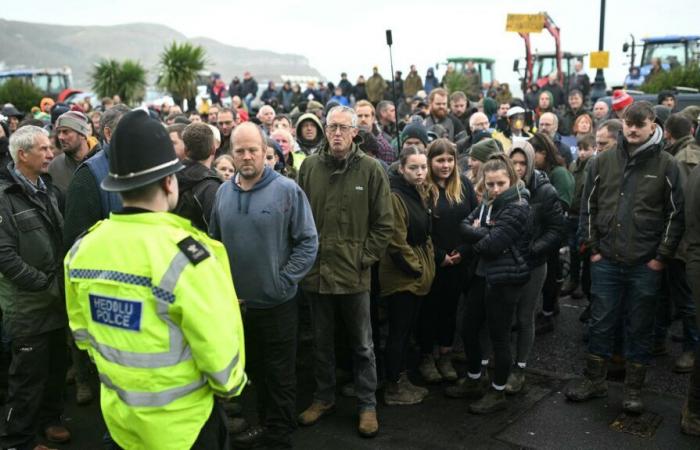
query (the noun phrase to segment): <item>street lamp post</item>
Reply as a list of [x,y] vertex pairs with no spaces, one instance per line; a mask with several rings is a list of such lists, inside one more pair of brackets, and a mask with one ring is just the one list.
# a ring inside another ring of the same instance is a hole
[[[603,72],[603,69],[597,68],[596,74],[594,82],[592,86],[591,95],[592,100],[595,100],[606,95],[606,84]],[[604,51],[604,36],[605,14],[605,9],[606,0],[601,0],[600,20],[599,35],[599,40],[598,51]]]

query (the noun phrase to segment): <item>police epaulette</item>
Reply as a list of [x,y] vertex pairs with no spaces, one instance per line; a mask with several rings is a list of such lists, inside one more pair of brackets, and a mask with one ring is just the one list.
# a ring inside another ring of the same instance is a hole
[[209,251],[199,242],[191,236],[189,236],[177,243],[177,245],[183,253],[190,261],[194,265],[196,265],[210,256]]

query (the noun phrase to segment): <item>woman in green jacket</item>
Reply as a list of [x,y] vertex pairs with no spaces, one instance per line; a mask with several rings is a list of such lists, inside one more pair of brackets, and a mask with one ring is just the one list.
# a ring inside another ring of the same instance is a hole
[[399,174],[390,180],[394,218],[393,234],[385,255],[380,261],[379,276],[381,296],[387,298],[389,329],[385,354],[386,375],[385,402],[389,405],[407,405],[420,403],[428,393],[427,389],[417,387],[411,384],[405,373],[406,357],[410,334],[416,320],[422,298],[428,294],[435,274],[434,251],[430,236],[431,228],[431,212],[428,206],[425,184],[428,172],[426,155],[414,145],[401,150]]
[[[547,134],[538,131],[529,141],[535,151],[535,164],[537,169],[546,173],[551,183],[555,188],[564,211],[568,211],[573,198],[575,187],[575,180],[572,174],[567,170],[565,161],[559,154],[556,146]],[[542,318],[536,328],[536,334],[543,334],[554,330],[554,321],[553,317],[558,311],[558,299],[564,277],[559,258],[559,247],[549,255],[547,262],[547,274],[542,292],[543,300]],[[561,236],[561,242],[566,243],[565,236]]]

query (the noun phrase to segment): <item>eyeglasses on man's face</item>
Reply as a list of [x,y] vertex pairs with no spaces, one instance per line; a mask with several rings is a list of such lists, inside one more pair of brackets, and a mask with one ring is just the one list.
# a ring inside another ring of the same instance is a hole
[[339,124],[330,124],[326,125],[326,130],[331,133],[335,133],[339,130],[340,132],[344,134],[348,132],[355,127],[349,125]]

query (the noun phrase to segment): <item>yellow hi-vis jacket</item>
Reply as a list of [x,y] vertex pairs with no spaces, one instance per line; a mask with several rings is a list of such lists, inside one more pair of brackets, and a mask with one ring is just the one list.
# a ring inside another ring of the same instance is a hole
[[246,384],[243,327],[226,251],[222,244],[194,228],[188,221],[172,214],[144,212],[132,214],[112,214],[109,220],[100,222],[75,243],[65,259],[66,296],[69,324],[78,347],[87,350],[96,364],[101,382],[101,406],[104,418],[112,438],[124,449],[190,449],[213,409],[214,395],[225,397],[239,395]]

